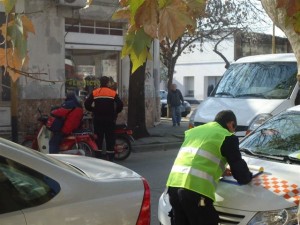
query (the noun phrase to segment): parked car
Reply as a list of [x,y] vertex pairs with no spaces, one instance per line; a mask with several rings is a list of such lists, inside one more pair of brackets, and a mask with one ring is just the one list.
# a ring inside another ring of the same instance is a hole
[[[297,214],[300,197],[300,171],[300,106],[295,106],[271,118],[253,131],[240,142],[240,150],[245,160],[250,168],[255,167],[260,168],[263,173],[254,168],[253,173],[258,175],[247,185],[238,185],[232,177],[224,177],[219,181],[216,192],[216,200],[214,205],[220,216],[220,224],[238,224],[243,225],[266,224],[270,225],[293,224],[297,224]],[[158,206],[158,216],[160,224],[169,225],[170,221],[168,214],[171,208],[169,202],[168,195],[165,191],[160,198]]]
[[[163,90],[160,90],[161,113],[161,117],[163,117],[167,116],[168,105],[167,104],[167,96],[168,92]],[[189,102],[185,101],[181,107],[181,115],[182,117],[186,117],[191,111],[191,106]]]
[[257,127],[269,118],[295,105],[300,105],[300,91],[296,76],[298,71],[297,66],[297,61],[293,53],[285,53],[283,54],[272,54],[249,56],[241,58],[231,64],[222,77],[218,85],[214,88],[209,97],[204,100],[199,104],[197,112],[194,119],[195,126],[212,121],[219,111],[230,109],[235,113],[238,122],[236,132],[236,136],[243,137],[249,132]]
[[16,224],[21,225],[25,224],[62,225],[70,224],[75,225],[82,225],[87,224],[91,225],[102,224],[150,224],[150,192],[148,183],[145,179],[133,171],[117,164],[89,157],[59,154],[57,155],[47,155],[24,147],[7,140],[0,138],[0,217],[1,225]]

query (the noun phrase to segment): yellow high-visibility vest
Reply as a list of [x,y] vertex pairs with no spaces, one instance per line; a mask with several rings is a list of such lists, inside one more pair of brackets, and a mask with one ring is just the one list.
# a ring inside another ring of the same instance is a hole
[[176,158],[167,181],[167,186],[185,188],[206,196],[215,201],[215,196],[216,186],[226,167],[227,161],[221,154],[221,147],[226,137],[233,134],[216,122],[211,122],[197,127],[196,127],[185,132],[185,139]]

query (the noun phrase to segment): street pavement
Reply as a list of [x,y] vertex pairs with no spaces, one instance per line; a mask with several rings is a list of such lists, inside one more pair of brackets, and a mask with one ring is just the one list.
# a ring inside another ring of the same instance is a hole
[[180,126],[172,127],[173,124],[171,118],[166,118],[162,117],[160,122],[156,126],[148,128],[148,131],[150,135],[149,137],[146,137],[135,140],[132,144],[132,151],[135,152],[158,151],[163,151],[174,148],[179,148],[181,145],[184,138],[184,133],[188,128],[188,124],[189,118],[187,117],[182,119]]

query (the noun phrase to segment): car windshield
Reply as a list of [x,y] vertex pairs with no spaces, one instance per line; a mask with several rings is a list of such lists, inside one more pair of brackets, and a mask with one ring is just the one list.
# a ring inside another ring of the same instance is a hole
[[260,62],[258,63],[248,63],[232,64],[227,71],[226,71],[218,85],[214,90],[211,96],[214,97],[247,98],[279,99],[283,99],[287,98],[293,89],[296,83],[297,66],[296,62],[266,62],[262,63]]
[[259,127],[252,133],[241,141],[240,146],[241,151],[252,154],[252,155],[263,156],[271,158],[286,160],[292,160],[300,164],[300,112],[289,112],[282,113],[272,118]]

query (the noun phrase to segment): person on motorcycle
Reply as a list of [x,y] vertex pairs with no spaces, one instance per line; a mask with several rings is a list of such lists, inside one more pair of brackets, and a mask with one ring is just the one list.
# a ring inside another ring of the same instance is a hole
[[114,157],[115,135],[114,131],[116,126],[116,121],[118,113],[122,111],[123,107],[123,103],[119,97],[116,91],[110,87],[110,79],[106,76],[102,76],[100,79],[100,88],[94,89],[92,93],[87,98],[84,103],[86,110],[93,112],[93,119],[94,131],[97,136],[97,144],[99,149],[102,149],[103,140],[105,137],[106,147],[106,155],[109,161],[114,161]]
[[51,111],[51,114],[55,117],[59,117],[64,118],[64,124],[61,130],[56,132],[52,132],[52,136],[49,141],[49,153],[52,154],[58,153],[60,144],[64,137],[68,135],[80,127],[82,121],[83,115],[83,109],[80,98],[73,92],[67,92],[65,101],[61,104],[61,106]]

